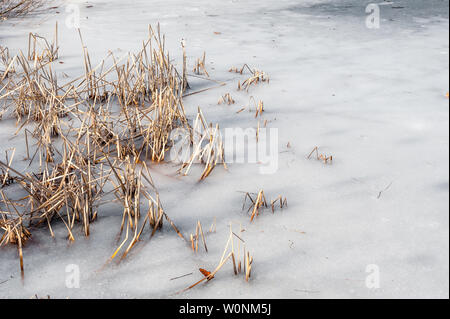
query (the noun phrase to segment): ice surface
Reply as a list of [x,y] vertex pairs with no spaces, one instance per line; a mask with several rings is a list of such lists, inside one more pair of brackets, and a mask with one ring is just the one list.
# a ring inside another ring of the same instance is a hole
[[[250,298],[400,298],[449,298],[449,102],[445,95],[449,89],[449,1],[395,1],[381,6],[380,29],[368,29],[365,24],[367,2],[354,0],[262,1],[158,1],[138,0],[132,1],[66,1],[81,8],[81,30],[92,60],[100,62],[110,49],[118,54],[139,49],[147,34],[147,25],[160,22],[173,60],[181,62],[180,40],[185,39],[190,66],[205,51],[211,78],[227,82],[226,86],[186,98],[185,107],[191,119],[200,105],[208,121],[227,127],[256,127],[256,121],[249,111],[235,113],[248,103],[250,95],[264,102],[269,127],[279,129],[279,168],[274,175],[259,175],[258,164],[231,164],[228,172],[219,167],[205,181],[197,183],[198,174],[182,177],[176,175],[177,166],[172,164],[154,165],[151,169],[166,211],[185,234],[194,232],[197,219],[207,228],[217,218],[217,232],[206,236],[210,252],[194,255],[167,225],[151,240],[140,243],[121,264],[101,268],[115,248],[121,212],[113,206],[100,213],[88,240],[83,237],[80,228],[76,243],[69,245],[64,236],[63,225],[56,226],[56,240],[51,239],[46,228],[36,232],[25,249],[25,282],[21,281],[16,249],[11,247],[0,249],[0,298],[47,296],[55,298],[107,297],[156,298],[184,297],[189,298],[243,297]],[[81,74],[82,52],[77,32],[64,26],[68,14],[62,1],[57,8],[0,24],[0,45],[9,47],[14,52],[26,49],[28,31],[51,37],[56,20],[60,26],[60,61],[57,72],[74,77]],[[228,234],[228,225],[231,221],[242,223],[245,231],[242,235],[254,257],[253,275],[249,283],[232,275],[231,265],[226,265],[212,281],[180,295],[173,294],[201,278],[198,268],[213,269],[220,259]],[[273,214],[266,212],[250,224],[248,216],[241,209],[244,191],[254,192],[261,188],[272,198],[282,194],[288,198],[289,208]],[[262,84],[245,93],[236,91],[237,82],[245,77],[227,72],[230,67],[245,64],[268,72],[271,84]],[[24,149],[23,137],[13,137],[14,121],[0,121],[0,154],[15,146],[19,155]],[[81,288],[67,289],[65,283],[65,266],[78,263],[81,270]],[[328,166],[305,158],[315,145],[334,156],[334,164]],[[380,289],[367,289],[366,284],[366,267],[372,263],[380,267]],[[217,105],[217,99],[229,91],[236,101],[234,105]],[[192,90],[209,87],[212,83],[190,77]],[[175,280],[170,279],[191,272],[195,274]],[[21,169],[26,165],[15,160]]]

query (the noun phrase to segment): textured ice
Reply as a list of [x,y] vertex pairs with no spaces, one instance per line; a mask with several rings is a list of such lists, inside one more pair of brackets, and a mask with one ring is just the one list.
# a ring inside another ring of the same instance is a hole
[[[95,65],[111,50],[118,54],[139,49],[147,34],[147,25],[160,22],[173,60],[181,61],[180,41],[185,38],[190,66],[206,50],[207,66],[212,79],[227,82],[226,86],[185,98],[188,117],[193,118],[199,105],[208,120],[224,127],[257,127],[253,114],[246,111],[236,114],[241,107],[247,105],[251,96],[264,101],[267,124],[279,130],[279,168],[274,175],[261,175],[256,164],[231,164],[228,171],[218,168],[203,182],[197,183],[198,174],[179,178],[174,164],[154,165],[151,169],[166,211],[185,234],[194,232],[197,219],[207,228],[217,218],[217,233],[207,235],[209,253],[193,254],[168,226],[151,240],[140,243],[122,263],[100,270],[115,248],[121,210],[113,205],[101,213],[88,240],[79,231],[76,242],[68,245],[62,225],[56,226],[56,239],[51,239],[46,228],[36,232],[25,249],[25,282],[21,281],[16,249],[12,247],[0,249],[0,298],[47,296],[55,298],[107,297],[167,298],[201,278],[198,268],[212,269],[217,264],[227,239],[229,222],[243,223],[242,235],[254,257],[253,277],[249,283],[232,275],[231,265],[224,266],[214,280],[175,297],[198,298],[239,297],[256,298],[400,298],[449,298],[449,102],[445,95],[449,89],[449,1],[395,1],[381,6],[380,29],[368,29],[365,24],[365,1],[348,0],[320,1],[200,1],[102,1],[88,1],[69,2],[81,5],[81,32]],[[56,20],[60,26],[60,63],[56,72],[73,77],[81,75],[82,52],[77,32],[64,26],[67,14],[61,3],[59,8],[0,23],[0,45],[9,47],[14,52],[26,49],[28,31],[51,37]],[[274,214],[267,212],[250,224],[248,216],[241,209],[244,191],[254,192],[262,188],[270,198],[282,194],[288,198],[289,207]],[[269,73],[270,83],[251,88],[250,93],[236,92],[236,85],[243,77],[227,72],[230,67],[245,63]],[[0,154],[12,147],[23,153],[23,138],[13,136],[15,122],[3,119],[0,123]],[[81,269],[81,288],[68,290],[65,285],[65,266],[76,263]],[[315,145],[334,157],[334,164],[328,166],[305,158]],[[367,265],[378,265],[380,273],[380,289],[370,289],[366,287]],[[236,101],[234,105],[217,105],[217,99],[229,91]],[[210,87],[209,82],[191,77],[192,90]],[[195,274],[175,280],[170,279],[191,272]],[[16,159],[17,165],[27,165]]]

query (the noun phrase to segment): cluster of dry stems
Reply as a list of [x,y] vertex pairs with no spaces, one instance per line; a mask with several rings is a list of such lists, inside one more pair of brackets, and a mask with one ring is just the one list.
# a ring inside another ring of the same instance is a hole
[[[89,52],[81,37],[84,74],[62,85],[54,71],[54,63],[59,59],[58,28],[56,24],[54,37],[52,41],[30,32],[26,56],[22,51],[12,56],[7,48],[0,47],[0,118],[10,116],[17,120],[17,134],[23,131],[26,147],[26,159],[30,163],[25,171],[14,167],[14,155],[7,152],[5,161],[0,160],[0,247],[12,243],[18,248],[21,271],[24,275],[23,246],[31,238],[32,230],[41,225],[48,227],[51,237],[55,236],[53,221],[58,220],[64,224],[69,241],[75,241],[79,228],[84,236],[90,236],[92,222],[96,221],[101,205],[115,203],[122,212],[118,246],[111,256],[110,261],[121,255],[120,259],[125,258],[133,247],[143,238],[143,233],[147,232],[150,238],[162,227],[164,219],[184,241],[197,253],[201,238],[206,253],[208,251],[201,223],[197,223],[196,232],[187,240],[164,210],[146,161],[162,162],[173,145],[170,134],[175,128],[188,130],[193,148],[192,155],[182,163],[179,172],[186,175],[194,163],[200,162],[204,167],[200,179],[206,178],[219,163],[225,165],[223,144],[218,125],[208,124],[199,108],[193,127],[188,124],[182,99],[188,89],[185,46],[183,42],[183,70],[181,75],[172,63],[165,47],[165,39],[158,27],[156,31],[149,27],[149,35],[139,52],[118,57],[111,53],[96,66],[92,66]],[[233,232],[230,225],[230,237],[218,267],[211,273],[203,269],[204,278],[190,288],[205,280],[210,281],[227,260],[232,260],[235,275],[243,272],[246,280],[250,278],[253,259],[246,249],[242,239]],[[0,18],[24,13],[34,7],[39,1],[3,1],[0,10]],[[246,65],[240,70],[231,70],[242,74],[246,66],[252,76],[238,87],[248,91],[249,86],[269,80],[263,71],[253,70]],[[254,199],[248,192],[246,196],[252,203],[252,221],[267,204],[262,189]],[[204,56],[196,62],[194,73],[207,75]],[[230,94],[225,94],[218,103],[235,103]],[[273,209],[278,201],[281,208],[287,203],[281,196],[270,203]],[[257,105],[255,117],[265,111],[261,100]],[[233,242],[235,238],[239,239],[237,253]],[[241,261],[241,243],[244,247]]]
[[15,17],[19,17],[31,12],[42,4],[42,0],[2,0],[0,4],[0,21],[9,19]]
[[[92,66],[88,50],[84,45],[80,33],[84,62],[84,74],[68,83],[60,84],[54,70],[54,63],[58,58],[57,29],[56,25],[54,41],[50,42],[36,34],[30,34],[28,54],[19,53],[13,57],[7,48],[0,48],[0,99],[1,115],[17,118],[17,133],[24,132],[27,159],[29,163],[26,173],[13,167],[13,156],[6,161],[0,161],[0,247],[9,243],[18,245],[22,274],[24,269],[22,247],[31,236],[32,229],[40,225],[46,225],[53,237],[52,220],[61,220],[67,230],[67,238],[72,241],[76,238],[75,225],[81,225],[84,235],[89,236],[91,223],[97,218],[99,207],[112,201],[119,204],[123,211],[120,233],[122,240],[110,259],[114,259],[121,251],[123,259],[140,239],[148,223],[150,237],[162,227],[163,219],[167,220],[180,237],[185,238],[165,212],[145,161],[162,162],[172,146],[170,132],[177,128],[192,130],[186,118],[182,96],[188,86],[185,69],[181,76],[174,66],[165,48],[165,40],[158,28],[156,32],[149,26],[149,38],[143,42],[141,50],[135,54],[129,54],[119,59],[111,53],[98,66]],[[198,149],[198,155],[205,159],[205,171],[201,178],[207,177],[216,164],[215,148]],[[202,124],[207,123],[202,116]]]

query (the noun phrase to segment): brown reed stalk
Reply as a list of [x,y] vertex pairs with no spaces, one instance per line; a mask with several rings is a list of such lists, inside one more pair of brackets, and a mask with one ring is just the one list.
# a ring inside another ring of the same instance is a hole
[[[269,206],[267,201],[263,190],[260,190],[256,195],[256,199],[254,196],[255,194],[247,192],[245,194],[243,203],[242,210],[244,210],[248,199],[250,203],[248,207],[247,213],[251,212],[251,216],[250,221],[252,222],[254,218],[258,216],[263,210]],[[276,199],[270,201],[270,205],[273,213],[275,212],[276,205],[278,204],[279,208],[282,209],[287,205],[287,199],[280,194]]]
[[219,105],[223,103],[226,104],[230,105],[235,103],[234,99],[231,97],[230,93],[226,93],[226,94],[220,97],[218,101],[218,103]]
[[323,161],[324,164],[332,164],[333,158],[333,156],[332,155],[328,156],[324,154],[319,153],[319,148],[316,146],[310,153],[307,157],[309,159],[311,158],[314,153],[316,155],[316,159],[319,160]]

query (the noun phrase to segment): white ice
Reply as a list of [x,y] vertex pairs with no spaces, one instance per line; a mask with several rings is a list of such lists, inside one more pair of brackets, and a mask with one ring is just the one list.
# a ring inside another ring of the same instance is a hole
[[[100,269],[116,247],[121,211],[112,205],[100,213],[99,220],[93,224],[91,238],[84,238],[80,228],[73,244],[67,242],[62,224],[56,227],[56,239],[52,239],[45,227],[36,231],[24,250],[25,280],[21,281],[17,251],[13,246],[0,249],[0,298],[28,298],[34,295],[56,298],[110,297],[149,298],[331,298],[449,298],[449,99],[445,96],[449,89],[449,1],[398,1],[380,6],[380,29],[369,29],[366,25],[366,1],[348,0],[219,1],[201,0],[147,1],[57,1],[58,8],[45,10],[33,15],[0,23],[0,45],[9,47],[13,53],[27,48],[29,31],[51,38],[56,20],[60,27],[60,61],[57,75],[81,76],[82,53],[77,31],[65,26],[67,4],[77,4],[81,11],[80,28],[92,59],[98,63],[110,50],[118,54],[138,50],[147,36],[148,25],[160,22],[172,58],[179,64],[181,56],[180,41],[185,38],[190,66],[206,51],[207,67],[212,79],[227,82],[226,86],[187,97],[185,103],[189,118],[193,118],[199,105],[208,120],[223,127],[257,127],[253,113],[236,111],[248,104],[250,96],[265,103],[264,117],[279,133],[279,166],[275,174],[261,175],[257,164],[230,164],[228,172],[218,166],[205,181],[198,183],[198,174],[180,177],[174,164],[153,165],[151,169],[166,211],[185,234],[194,232],[197,219],[207,228],[217,218],[217,232],[206,236],[210,253],[193,254],[167,225],[153,239],[140,242],[125,261]],[[219,260],[228,236],[228,225],[231,221],[244,225],[243,238],[254,257],[253,274],[249,283],[233,274],[231,264],[226,265],[212,281],[179,295],[174,294],[201,278],[198,268],[213,269]],[[266,211],[252,223],[241,209],[244,191],[255,192],[262,188],[269,197],[287,196],[289,207],[274,214]],[[245,64],[265,71],[270,77],[270,83],[252,87],[249,93],[236,91],[237,83],[246,77],[228,72],[228,68]],[[17,149],[16,162],[21,169],[24,146],[22,135],[14,137],[14,120],[3,119],[0,123],[0,155],[13,146]],[[80,265],[80,288],[70,289],[65,286],[66,268],[70,264]],[[305,158],[315,145],[334,158],[332,166]],[[372,275],[370,265],[377,265],[380,277],[379,289],[366,286],[367,277]],[[229,91],[236,101],[234,105],[216,105],[219,96]],[[193,91],[214,85],[210,82],[190,77]],[[170,279],[191,272],[195,274],[175,280]]]

